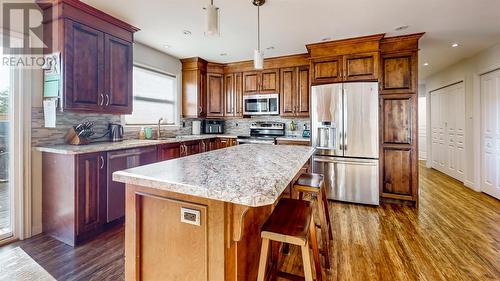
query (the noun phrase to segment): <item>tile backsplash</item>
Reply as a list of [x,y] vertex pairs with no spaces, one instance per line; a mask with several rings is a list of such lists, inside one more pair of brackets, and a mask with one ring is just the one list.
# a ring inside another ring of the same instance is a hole
[[[58,112],[56,119],[56,128],[44,128],[43,108],[32,108],[32,146],[46,146],[60,144],[64,143],[64,137],[67,131],[74,125],[86,120],[95,122],[95,128],[96,136],[102,135],[106,132],[108,123],[112,122],[117,123],[121,122],[121,116],[113,115],[64,112]],[[309,130],[311,121],[307,118],[285,118],[278,116],[266,116],[264,117],[258,117],[231,119],[226,120],[225,125],[225,133],[233,135],[248,135],[250,130],[250,125],[257,121],[267,121],[284,122],[286,125],[286,135],[301,135],[305,123]],[[180,122],[183,126],[170,128],[162,130],[162,136],[190,135],[192,131],[192,121],[196,119],[184,119]],[[130,139],[137,138],[140,128],[136,127],[130,127],[125,129],[125,138]],[[294,131],[290,131],[290,125],[292,121],[297,122],[297,129]],[[154,125],[150,127],[157,128]]]

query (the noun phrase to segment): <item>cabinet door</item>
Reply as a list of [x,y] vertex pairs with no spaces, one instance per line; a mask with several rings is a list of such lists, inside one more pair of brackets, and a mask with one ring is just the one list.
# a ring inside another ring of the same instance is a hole
[[280,71],[281,91],[280,92],[280,116],[294,116],[296,111],[297,97],[297,69],[292,67],[293,68],[282,68]]
[[234,111],[235,111],[234,115],[237,117],[242,117],[243,115],[243,82],[242,73],[235,73],[234,76],[234,88],[233,92],[234,98]]
[[228,117],[232,117],[235,116],[235,97],[234,93],[235,87],[235,74],[227,74],[224,78],[224,116]]
[[416,198],[416,188],[415,183],[416,171],[414,171],[414,167],[416,167],[416,163],[414,163],[414,151],[410,148],[405,149],[393,148],[385,148],[383,152],[383,158],[384,164],[383,169],[382,196],[391,198],[407,200],[412,200],[412,198]]
[[104,70],[105,84],[105,90],[104,94],[105,98],[104,106],[107,113],[124,114],[132,114],[133,95],[132,91],[133,71],[133,66],[132,43],[120,39],[106,34],[105,37],[105,66]]
[[201,149],[200,141],[188,141],[190,142],[185,142],[182,144],[184,148],[183,147],[183,151],[182,151],[184,155],[182,156],[187,156],[196,154],[200,153]]
[[415,110],[416,102],[415,98],[411,95],[398,95],[384,96],[380,98],[381,100],[382,127],[383,131],[382,135],[383,139],[383,143],[390,144],[405,144],[409,145],[412,144],[413,129],[416,116]]
[[279,70],[277,69],[272,69],[270,70],[263,70],[260,74],[260,90],[259,92],[264,94],[269,93],[278,93],[279,91]]
[[218,149],[230,147],[231,146],[231,142],[229,138],[218,138]]
[[296,108],[295,115],[302,117],[309,117],[310,113],[310,99],[309,66],[303,66],[298,68],[297,85]]
[[66,109],[77,111],[85,111],[100,112],[104,102],[104,77],[103,73],[104,61],[103,57],[104,47],[104,33],[84,25],[69,20],[65,20],[65,36],[67,39],[64,46],[64,90],[65,94],[64,103]]
[[330,58],[317,59],[312,61],[312,84],[315,85],[326,84],[331,83],[342,82],[342,57],[332,57]]
[[164,144],[159,146],[158,149],[158,161],[162,161],[174,159],[181,157],[181,152],[180,143],[174,143],[170,144]]
[[204,71],[199,71],[198,96],[197,104],[198,106],[198,117],[203,117],[207,116],[207,73]]
[[377,52],[370,53],[349,55],[343,56],[344,81],[369,81],[378,79],[379,53]]
[[380,88],[381,88],[381,94],[414,93],[416,92],[417,62],[417,58],[415,52],[409,52],[407,53],[402,53],[386,55],[382,55],[382,76]]
[[253,71],[251,72],[243,72],[243,94],[257,94],[259,91],[259,72]]
[[76,208],[77,228],[76,230],[77,236],[81,237],[88,233],[98,229],[106,222],[106,168],[105,153],[92,153],[88,154],[77,155],[77,165]]
[[224,116],[224,93],[223,74],[215,74],[209,73],[207,76],[207,98],[208,96],[207,103],[207,117],[220,117]]

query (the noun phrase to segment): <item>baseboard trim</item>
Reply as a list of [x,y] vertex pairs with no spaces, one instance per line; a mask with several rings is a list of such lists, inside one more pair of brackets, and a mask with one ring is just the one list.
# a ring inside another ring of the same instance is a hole
[[32,236],[34,236],[42,233],[42,225],[33,225],[31,231],[32,229]]
[[466,180],[465,182],[464,180],[464,185],[469,188],[477,192],[480,192],[480,189],[475,186],[474,182]]

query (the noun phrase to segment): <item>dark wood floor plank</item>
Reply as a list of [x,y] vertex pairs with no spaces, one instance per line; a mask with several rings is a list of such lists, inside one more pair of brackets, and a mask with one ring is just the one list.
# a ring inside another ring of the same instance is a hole
[[[330,210],[334,238],[331,251],[331,259],[332,269],[327,272],[328,280],[494,280],[500,280],[500,201],[485,194],[472,191],[457,181],[441,173],[420,165],[420,206],[417,208],[407,205],[383,204],[379,207],[330,202]],[[124,280],[123,270],[124,264],[123,252],[124,234],[123,227],[116,227],[102,234],[98,238],[79,247],[73,248],[47,236],[41,235],[0,248],[0,252],[19,246],[58,280]],[[280,263],[280,270],[303,276],[302,263],[299,248],[291,246],[289,255],[284,257]]]

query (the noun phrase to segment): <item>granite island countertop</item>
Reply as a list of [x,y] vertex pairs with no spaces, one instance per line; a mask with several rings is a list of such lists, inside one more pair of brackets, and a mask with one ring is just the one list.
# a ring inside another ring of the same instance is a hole
[[112,142],[106,141],[96,142],[86,145],[72,145],[66,144],[47,146],[34,147],[33,149],[37,151],[51,153],[72,155],[116,150],[136,148],[171,143],[175,143],[194,140],[198,140],[214,138],[235,138],[238,136],[223,134],[205,134],[201,135],[188,135],[166,138],[158,140],[154,139],[148,140],[131,139],[118,142]]
[[161,162],[156,163],[113,173],[113,180],[119,182],[147,187],[216,200],[253,207],[258,207],[273,204],[279,197],[295,176],[314,153],[314,148],[303,146],[284,145],[276,146],[261,144],[246,144]]

